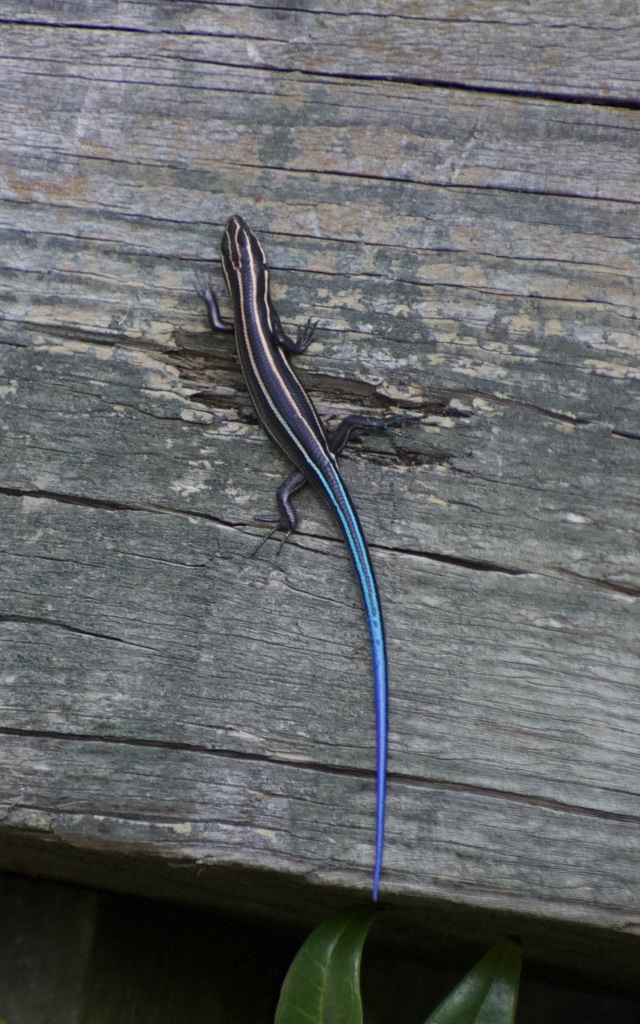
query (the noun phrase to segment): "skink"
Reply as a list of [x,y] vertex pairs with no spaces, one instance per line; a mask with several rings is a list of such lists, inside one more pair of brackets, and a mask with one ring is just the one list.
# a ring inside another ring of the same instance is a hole
[[216,332],[234,333],[240,364],[255,411],[266,432],[297,467],[277,491],[279,514],[278,527],[290,533],[297,527],[297,517],[291,498],[308,481],[320,492],[332,511],[342,532],[360,584],[365,607],[371,646],[376,724],[376,799],[375,854],[371,897],[377,901],[383,859],[388,734],[386,644],[378,589],[365,537],[354,505],[339,471],[336,458],[354,430],[384,427],[390,421],[361,415],[350,416],[330,435],[326,434],[312,403],[289,364],[286,353],[296,354],[305,351],[311,340],[315,326],[309,321],[294,341],[286,335],[270,295],[268,263],[262,246],[242,217],[234,215],[228,219],[221,245],[222,266],[233,305],[234,320],[232,324],[221,318],[214,291],[209,283],[203,283],[200,292],[207,306],[211,328]]

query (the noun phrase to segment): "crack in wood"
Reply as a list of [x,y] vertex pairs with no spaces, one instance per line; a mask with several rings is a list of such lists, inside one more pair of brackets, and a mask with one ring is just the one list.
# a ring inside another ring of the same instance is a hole
[[118,643],[154,653],[159,653],[158,649],[131,641],[118,636],[96,632],[79,627],[57,620],[40,616],[35,616],[0,614],[0,623],[23,623],[33,625],[43,625],[88,637]]

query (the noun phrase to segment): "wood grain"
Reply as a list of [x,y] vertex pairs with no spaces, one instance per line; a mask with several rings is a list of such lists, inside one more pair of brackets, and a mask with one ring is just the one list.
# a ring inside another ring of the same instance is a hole
[[414,923],[437,906],[442,929],[488,937],[518,928],[535,957],[584,966],[631,984],[640,923],[638,894],[640,713],[638,696],[640,399],[637,73],[632,53],[637,29],[624,4],[604,15],[597,4],[470,6],[379,4],[347,13],[237,4],[4,5],[1,144],[2,535],[6,582],[0,596],[1,864],[165,896],[206,901],[230,871],[240,871],[242,905],[290,914],[302,891],[310,917],[346,891],[366,896],[372,859],[374,740],[366,630],[348,560],[329,517],[312,495],[300,496],[301,531],[277,557],[275,543],[249,559],[288,467],[255,424],[229,341],[210,336],[193,277],[214,262],[222,225],[231,211],[246,215],[271,256],[274,295],[286,326],[319,317],[317,339],[297,365],[322,414],[331,419],[361,408],[409,412],[413,422],[354,444],[342,464],[370,540],[385,611],[390,659],[391,771],[383,897]]
[[159,69],[172,61],[258,68],[265,67],[370,80],[394,77],[425,85],[440,81],[457,87],[549,94],[612,104],[638,102],[637,61],[638,26],[635,9],[623,0],[603,6],[595,0],[569,4],[554,0],[541,0],[534,6],[522,0],[505,5],[494,0],[471,0],[462,6],[452,0],[439,0],[426,8],[416,0],[382,0],[346,6],[338,0],[328,0],[318,9],[302,3],[265,0],[259,5],[233,0],[228,3],[185,3],[123,2],[115,6],[105,0],[86,5],[76,0],[67,0],[63,13],[45,0],[6,0],[5,17],[12,16],[17,23],[36,23],[38,39],[48,44],[59,26],[73,43],[75,31],[85,59],[94,51],[102,64],[105,46],[136,64],[139,48],[149,41],[156,50],[154,65]]

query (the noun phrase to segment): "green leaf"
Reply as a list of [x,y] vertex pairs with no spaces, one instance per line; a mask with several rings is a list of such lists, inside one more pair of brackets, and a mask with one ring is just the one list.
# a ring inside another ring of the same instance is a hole
[[367,933],[377,911],[369,908],[357,908],[344,911],[318,926],[306,940],[293,961],[283,984],[275,1017],[275,1024],[363,1024],[359,979],[362,950]]
[[479,962],[430,1016],[424,1024],[513,1024],[517,1002],[522,953],[520,945],[509,939],[495,945]]

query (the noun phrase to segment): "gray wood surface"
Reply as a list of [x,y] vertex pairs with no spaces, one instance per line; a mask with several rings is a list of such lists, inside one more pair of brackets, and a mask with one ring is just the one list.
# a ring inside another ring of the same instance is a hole
[[353,445],[342,462],[369,539],[381,588],[389,643],[391,752],[384,899],[395,907],[397,934],[427,928],[480,939],[519,930],[531,955],[630,981],[639,944],[640,764],[638,499],[640,416],[637,19],[627,4],[464,5],[382,3],[363,11],[332,2],[321,10],[186,3],[3,4],[1,100],[1,510],[4,583],[0,597],[0,865],[203,903],[231,901],[264,912],[309,918],[349,894],[367,897],[372,859],[374,732],[366,629],[348,559],[328,515],[313,495],[300,496],[301,530],[279,555],[273,542],[249,559],[288,467],[255,424],[228,339],[210,336],[193,277],[214,262],[224,221],[231,211],[246,215],[271,256],[274,295],[286,327],[318,316],[317,340],[296,364],[322,415],[332,420],[354,410],[408,411],[415,421]]

